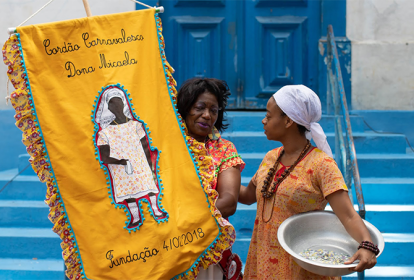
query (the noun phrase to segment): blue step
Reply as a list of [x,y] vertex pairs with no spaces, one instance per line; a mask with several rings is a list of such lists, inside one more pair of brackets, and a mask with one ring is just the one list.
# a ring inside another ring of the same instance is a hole
[[18,158],[18,169],[21,175],[37,176],[37,175],[34,171],[30,163],[29,164],[30,155],[28,154],[20,154]]
[[[397,265],[393,266],[384,266],[378,265],[373,268],[365,271],[365,278],[372,280],[398,280],[402,279],[407,280],[414,280],[414,266],[410,265],[406,266],[402,265],[401,266]],[[358,278],[357,273],[353,273],[348,275],[342,276],[345,280],[357,280]]]
[[383,254],[378,258],[378,264],[383,265],[413,265],[412,253],[414,250],[414,233],[409,234],[393,233],[382,233],[385,241],[385,245]]
[[0,227],[0,255],[1,257],[29,259],[45,259],[49,258],[58,259],[62,259],[62,250],[60,246],[61,241],[58,235],[51,230],[52,229],[23,227],[19,228],[12,228]]
[[366,220],[374,225],[382,232],[389,232],[410,233],[414,232],[414,223],[406,223],[401,221],[414,221],[414,205],[377,205],[367,204],[366,207]]
[[[10,169],[12,170],[0,171],[0,186],[2,187],[8,184],[3,190],[0,194],[0,200],[9,200],[13,199],[24,200],[44,200],[46,193],[46,184],[39,181],[37,175],[32,176],[20,175],[15,177],[18,173],[18,169]],[[9,183],[7,183],[12,179],[14,180]]]
[[413,178],[414,175],[413,171],[414,163],[414,154],[357,154],[357,158],[361,177],[380,177],[378,178],[390,177]]
[[[362,186],[364,201],[367,204],[398,204],[402,205],[407,204],[412,204],[414,200],[414,178],[361,178],[361,182]],[[251,177],[244,177],[244,175],[241,179],[241,185],[247,186],[251,179]],[[352,190],[354,200],[355,204],[356,202],[355,190]],[[242,175],[245,173],[243,171]]]
[[[361,178],[361,182],[362,186],[364,201],[367,204],[398,204],[402,205],[407,204],[412,204],[414,200],[414,178]],[[355,191],[353,191],[354,201],[355,203],[356,201]]]
[[64,271],[64,264],[62,259],[22,259],[4,258],[0,258],[0,279],[7,280],[35,280],[39,279],[48,280],[65,280]]
[[[357,160],[361,177],[377,177],[381,178],[392,177],[413,178],[414,154],[357,154]],[[246,166],[243,172],[243,176],[253,176],[257,170],[266,153],[247,153],[239,152],[246,164]]]
[[49,208],[44,201],[22,200],[0,200],[0,227],[45,227],[50,229],[53,225],[48,218]]
[[230,223],[234,226],[236,230],[236,234],[237,238],[251,238],[252,233],[253,231],[254,223],[256,215],[256,210],[257,204],[255,203],[251,205],[246,205],[238,203],[237,209],[234,215],[230,216],[229,219]]
[[[406,154],[406,143],[405,136],[400,134],[378,134],[370,132],[365,132],[363,133],[353,133],[353,137],[357,154],[361,152],[368,154],[373,153],[377,153],[382,154],[387,153],[400,154]],[[281,142],[272,141],[268,140],[262,129],[262,131],[258,132],[246,131],[226,132],[221,136],[230,141],[236,146],[237,150],[245,153],[250,152],[257,153],[261,152],[265,153],[273,149],[281,146]],[[333,153],[335,152],[335,133],[330,132],[326,133],[329,145],[330,145]]]
[[249,249],[251,239],[251,235],[250,237],[238,237],[239,235],[237,231],[236,234],[236,240],[232,247],[232,251],[240,256],[241,260],[242,260],[243,264],[246,264],[247,257]]
[[[239,131],[250,131],[263,132],[263,126],[262,121],[266,114],[266,111],[252,111],[240,112],[232,111],[227,113],[227,120],[230,125],[227,130],[228,132]],[[335,132],[335,117],[330,115],[323,115],[320,122],[319,122],[325,132]],[[359,116],[350,115],[351,125],[353,132],[364,132],[365,126],[363,118]]]
[[[384,233],[383,235],[385,242],[384,252],[378,257],[377,262],[378,266],[391,265],[413,265],[412,257],[411,256],[414,249],[414,234],[408,234]],[[248,250],[250,243],[251,237],[237,237],[235,242],[232,248],[233,252],[237,253],[241,258],[244,264],[247,258]]]
[[[382,232],[414,233],[414,223],[405,223],[400,221],[414,221],[414,205],[372,205],[370,204],[365,206],[366,212],[366,220],[373,224]],[[235,214],[229,218],[236,230],[239,237],[250,237],[256,216],[256,204],[250,205],[244,205],[239,203]],[[329,205],[325,209],[330,211],[332,210]]]

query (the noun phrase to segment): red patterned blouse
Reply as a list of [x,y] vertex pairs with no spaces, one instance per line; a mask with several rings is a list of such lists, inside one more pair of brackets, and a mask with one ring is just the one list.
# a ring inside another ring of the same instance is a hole
[[213,133],[209,135],[209,139],[207,141],[205,145],[209,155],[213,158],[214,169],[215,175],[215,182],[212,188],[216,190],[217,184],[217,178],[220,173],[232,167],[238,167],[242,171],[245,166],[245,164],[238,153],[233,143],[229,141],[222,138],[221,137],[218,131],[214,127]]

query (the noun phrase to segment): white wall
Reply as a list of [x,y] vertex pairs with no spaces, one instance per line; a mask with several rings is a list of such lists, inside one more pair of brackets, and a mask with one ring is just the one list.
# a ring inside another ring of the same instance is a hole
[[[7,28],[12,27],[16,27],[41,7],[49,1],[47,0],[0,0],[0,41],[1,47],[8,37]],[[55,0],[44,9],[23,25],[37,24],[85,17],[86,15],[82,0]],[[88,0],[91,9],[92,15],[99,15],[122,12],[135,10],[135,3],[128,0]],[[10,105],[6,106],[5,98],[7,94],[6,84],[8,80],[6,73],[7,69],[2,60],[0,61],[0,109],[13,109]],[[13,87],[10,82],[9,87],[9,94],[13,91]]]
[[347,36],[352,42],[352,103],[353,109],[360,110],[414,110],[414,0],[347,0]]

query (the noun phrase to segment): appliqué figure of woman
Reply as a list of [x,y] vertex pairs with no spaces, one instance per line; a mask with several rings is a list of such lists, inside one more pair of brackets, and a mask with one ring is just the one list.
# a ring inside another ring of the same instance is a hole
[[95,117],[95,121],[100,127],[96,136],[96,143],[99,150],[101,160],[108,169],[110,173],[113,194],[115,203],[125,205],[131,215],[131,220],[127,228],[134,228],[142,225],[143,220],[139,206],[139,201],[145,199],[150,204],[155,220],[162,220],[169,215],[158,207],[158,197],[160,193],[157,181],[156,170],[156,162],[158,154],[157,150],[151,150],[145,130],[141,122],[132,117],[130,105],[124,91],[120,88],[116,86],[109,86],[102,92],[101,97],[98,101],[98,106]]

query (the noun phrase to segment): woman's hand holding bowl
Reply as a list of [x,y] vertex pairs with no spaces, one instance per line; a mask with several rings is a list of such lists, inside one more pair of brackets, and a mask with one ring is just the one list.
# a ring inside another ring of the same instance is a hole
[[350,264],[354,262],[355,260],[359,260],[359,264],[355,267],[351,268],[349,268],[349,270],[354,271],[361,272],[366,269],[369,269],[375,266],[377,262],[376,255],[372,251],[362,248],[361,248],[347,261],[343,264]]

